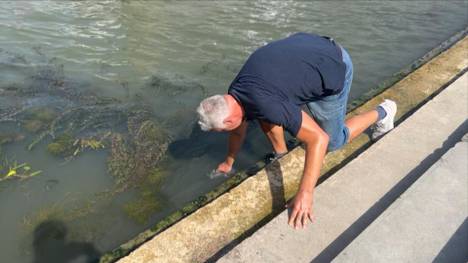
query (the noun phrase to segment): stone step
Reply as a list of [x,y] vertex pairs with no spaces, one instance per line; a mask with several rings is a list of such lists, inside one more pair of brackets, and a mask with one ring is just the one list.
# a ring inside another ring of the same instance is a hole
[[[346,262],[431,262],[436,261],[441,262],[468,262],[468,237],[467,226],[464,222],[468,214],[468,139],[466,135],[463,141],[458,143],[443,156],[407,190],[343,251],[332,261],[337,263]],[[450,244],[443,251],[444,247],[458,229],[465,231],[460,242]]]

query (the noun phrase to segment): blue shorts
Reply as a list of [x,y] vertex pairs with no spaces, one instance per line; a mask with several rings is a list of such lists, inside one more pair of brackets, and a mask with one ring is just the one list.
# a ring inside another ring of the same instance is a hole
[[349,130],[345,125],[346,108],[348,97],[352,82],[353,74],[353,67],[351,59],[349,55],[345,49],[341,47],[343,61],[346,65],[346,71],[343,91],[338,94],[321,98],[308,103],[307,106],[309,109],[313,118],[319,125],[329,136],[329,142],[327,150],[332,151],[337,150],[347,143],[349,136]]

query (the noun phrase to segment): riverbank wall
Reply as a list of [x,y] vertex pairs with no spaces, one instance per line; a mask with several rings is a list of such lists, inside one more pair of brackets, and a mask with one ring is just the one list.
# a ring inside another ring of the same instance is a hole
[[[237,174],[213,191],[201,197],[137,237],[102,257],[100,262],[114,262],[121,258],[121,262],[203,262],[211,258],[224,248],[234,244],[284,209],[284,203],[294,195],[299,185],[304,161],[304,149],[297,147],[278,161],[266,166],[253,176],[243,173]],[[468,39],[464,30],[397,74],[391,79],[359,101],[351,105],[357,107],[348,113],[348,117],[373,109],[385,98],[392,99],[398,103],[399,111],[396,120],[400,122],[440,91],[457,76],[465,72],[468,66]],[[341,150],[328,154],[321,172],[322,181],[372,144],[367,135],[362,135]]]

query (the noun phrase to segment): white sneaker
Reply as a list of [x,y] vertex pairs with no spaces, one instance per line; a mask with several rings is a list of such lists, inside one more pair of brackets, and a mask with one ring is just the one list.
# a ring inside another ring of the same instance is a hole
[[395,102],[391,100],[386,99],[378,106],[381,106],[386,112],[387,113],[385,117],[381,120],[374,124],[372,128],[372,134],[371,136],[373,140],[375,140],[379,138],[389,131],[393,129],[394,127],[394,120],[397,110],[397,106]]

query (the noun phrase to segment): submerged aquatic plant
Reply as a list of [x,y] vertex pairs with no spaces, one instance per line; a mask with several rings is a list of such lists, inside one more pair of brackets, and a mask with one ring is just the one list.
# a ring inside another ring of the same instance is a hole
[[170,138],[167,132],[156,124],[153,120],[148,120],[146,116],[147,112],[138,110],[138,114],[130,117],[127,126],[128,134],[114,133],[111,138],[110,154],[108,158],[108,170],[111,175],[115,177],[117,186],[122,191],[132,186],[136,186],[155,171],[159,166],[164,157]]
[[[10,104],[0,105],[0,122],[12,122],[31,138],[27,147],[28,150],[39,148],[55,156],[69,161],[89,151],[105,151],[108,155],[106,162],[108,172],[114,179],[114,186],[100,193],[76,208],[66,210],[61,206],[54,206],[26,219],[24,225],[33,225],[51,217],[59,217],[66,221],[89,215],[95,212],[96,203],[111,199],[115,195],[131,188],[143,189],[136,199],[124,205],[123,209],[129,217],[141,223],[161,209],[163,199],[159,192],[165,177],[163,162],[171,137],[152,111],[150,107],[145,106],[144,101],[122,101],[117,99],[101,96],[77,86],[63,75],[63,66],[55,64],[53,60],[50,64],[37,69],[35,75],[31,77],[31,85],[11,88],[0,88],[0,93],[5,101],[14,101]],[[11,178],[37,175],[41,171],[35,171],[27,164],[8,166],[0,171],[1,178]],[[159,88],[170,84],[156,81],[152,83]],[[0,137],[0,141],[14,141],[13,139]]]
[[153,191],[146,190],[146,191],[141,192],[139,198],[131,201],[124,205],[123,209],[130,218],[138,223],[143,224],[147,222],[154,213],[160,210],[161,206],[159,198],[155,195]]
[[25,116],[21,119],[22,127],[31,133],[35,133],[46,128],[58,115],[52,108],[48,107],[36,107],[27,110],[24,114]]
[[26,137],[22,134],[18,133],[0,133],[0,146],[4,144],[21,141]]
[[47,146],[47,150],[51,155],[69,158],[76,156],[87,149],[94,150],[98,150],[106,148],[104,141],[111,133],[109,132],[104,135],[99,137],[95,136],[87,138],[81,138],[75,139],[72,135],[68,133],[64,133],[57,137],[50,143]]
[[71,134],[67,133],[64,133],[59,136],[53,140],[53,142],[47,145],[47,149],[50,154],[57,156],[61,156],[65,157],[71,155],[73,152],[73,148],[74,140]]
[[75,156],[79,153],[82,152],[87,149],[95,150],[104,149],[105,147],[104,143],[102,142],[105,138],[111,134],[109,133],[102,138],[98,139],[90,138],[87,138],[77,139],[73,144],[76,148],[73,153],[73,156]]
[[156,168],[151,170],[149,174],[144,181],[140,182],[138,187],[139,193],[137,198],[127,203],[123,206],[123,210],[127,215],[131,219],[138,223],[143,224],[147,223],[151,216],[162,209],[165,202],[165,198],[158,192],[163,181],[166,177],[166,172],[162,169]]
[[0,134],[0,182],[5,180],[17,178],[18,179],[25,179],[39,175],[42,171],[37,170],[35,172],[28,163],[19,163],[15,160],[11,160],[3,154],[1,146],[4,144],[22,140],[24,136],[20,134],[11,133],[7,134]]
[[4,160],[0,162],[0,182],[5,180],[17,178],[20,179],[25,179],[33,177],[38,175],[43,172],[39,170],[34,171],[27,163],[24,163],[18,164],[17,161],[11,162],[8,161],[8,159],[4,159]]
[[58,220],[64,223],[69,224],[85,217],[89,215],[97,210],[95,206],[96,199],[105,198],[105,196],[94,196],[91,198],[84,200],[79,200],[74,198],[71,193],[67,193],[64,198],[51,204],[41,208],[38,210],[28,215],[25,215],[19,223],[23,232],[28,233],[32,232],[35,228],[43,222],[50,220]]

